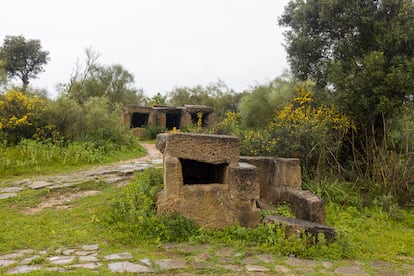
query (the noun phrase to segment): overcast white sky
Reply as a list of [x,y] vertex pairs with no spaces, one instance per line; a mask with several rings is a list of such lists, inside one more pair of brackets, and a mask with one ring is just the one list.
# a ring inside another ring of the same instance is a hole
[[181,86],[207,85],[220,79],[236,91],[240,92],[258,83],[263,83],[273,79],[288,69],[285,50],[282,45],[284,41],[282,34],[284,30],[277,25],[277,20],[289,0],[115,0],[0,0],[1,11],[0,20],[0,39],[2,45],[5,35],[22,35],[27,39],[39,39],[44,50],[49,51],[51,60],[36,80],[31,83],[34,87],[46,89],[52,97],[56,94],[56,84],[68,81],[78,59],[83,59],[85,48],[91,47],[100,54],[99,62],[106,65],[119,64],[135,76],[135,87],[142,88],[147,96],[151,96],[158,92],[163,94]]

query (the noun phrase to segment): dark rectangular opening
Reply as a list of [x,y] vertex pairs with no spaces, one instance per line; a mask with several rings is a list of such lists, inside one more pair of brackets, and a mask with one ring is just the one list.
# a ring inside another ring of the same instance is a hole
[[132,128],[143,127],[148,125],[149,113],[145,113],[133,112],[132,115],[130,127]]
[[182,168],[183,180],[184,184],[201,184],[224,183],[225,174],[225,170],[228,164],[225,163],[221,164],[214,164],[208,163],[187,159],[180,159],[181,164]]
[[201,127],[206,127],[207,125],[207,118],[208,114],[206,114],[199,112],[195,113],[190,113],[191,117],[192,123],[193,124],[197,125],[199,120],[199,114],[201,113],[201,122]]
[[172,130],[175,126],[176,129],[179,129],[180,127],[181,115],[181,111],[177,111],[179,112],[170,112],[166,113],[166,127],[168,130]]

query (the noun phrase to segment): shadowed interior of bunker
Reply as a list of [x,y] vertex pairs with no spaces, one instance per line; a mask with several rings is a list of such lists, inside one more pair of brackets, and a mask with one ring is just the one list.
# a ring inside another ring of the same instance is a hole
[[180,159],[182,170],[183,179],[184,185],[199,184],[220,184],[224,183],[226,169],[228,165],[227,163],[214,164],[187,159]]
[[175,111],[174,109],[173,111],[169,111],[165,114],[166,116],[166,127],[168,130],[172,130],[174,127],[178,129],[180,128],[181,114],[181,110]]
[[[199,115],[200,113],[198,112],[194,113],[190,113],[191,116],[191,120],[193,124],[197,124],[199,119]],[[208,114],[201,113],[201,123],[201,127],[206,127],[207,125],[207,116]]]
[[142,127],[148,125],[149,113],[145,113],[136,112],[132,113],[132,114],[130,126],[131,128]]

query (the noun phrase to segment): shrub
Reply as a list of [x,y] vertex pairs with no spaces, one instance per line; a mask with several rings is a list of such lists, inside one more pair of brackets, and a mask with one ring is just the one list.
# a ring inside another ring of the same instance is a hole
[[121,121],[121,112],[119,108],[114,110],[108,108],[108,100],[104,97],[91,97],[83,106],[71,99],[63,96],[50,104],[50,108],[47,115],[48,119],[51,123],[61,135],[63,139],[71,141],[87,141],[92,143],[99,147],[109,146],[109,147],[126,145],[130,145],[134,143],[135,139],[130,129],[123,125]]
[[273,120],[262,130],[247,131],[243,136],[242,154],[249,155],[265,155],[291,157],[300,158],[307,172],[310,173],[315,172],[317,177],[321,176],[325,173],[330,173],[331,168],[341,169],[341,165],[337,159],[338,153],[341,148],[345,134],[353,128],[353,125],[349,118],[337,112],[333,106],[314,105],[312,96],[306,85],[296,88],[297,97],[295,98],[279,112],[273,116]]
[[156,214],[156,194],[160,191],[162,184],[162,174],[160,169],[148,169],[142,173],[138,174],[134,181],[127,186],[122,191],[118,191],[116,196],[112,201],[107,215],[104,220],[113,227],[113,231],[120,236],[123,242],[146,241],[152,240],[153,242],[168,241],[181,241],[188,240],[195,232],[197,228],[194,222],[186,219],[180,215],[175,215],[164,217],[158,217]]
[[227,112],[224,119],[213,126],[211,132],[222,135],[233,135],[240,136],[241,132],[239,125],[240,125],[240,117],[241,119],[240,113],[234,112]]
[[23,138],[31,138],[36,132],[38,128],[42,128],[46,126],[45,122],[41,120],[43,114],[46,110],[47,105],[46,101],[35,96],[30,96],[18,91],[9,91],[5,94],[0,96],[0,138],[5,139],[11,143],[18,143]]
[[167,131],[167,129],[158,125],[154,125],[156,126],[147,126],[144,128],[143,135],[142,134],[141,140],[155,140],[158,134],[162,133]]

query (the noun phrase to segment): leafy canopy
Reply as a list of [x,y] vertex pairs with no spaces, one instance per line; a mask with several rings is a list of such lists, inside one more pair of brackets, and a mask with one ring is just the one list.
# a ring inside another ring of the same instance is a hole
[[285,33],[287,43],[286,48],[293,75],[301,79],[314,79],[319,87],[328,88],[334,97],[337,105],[341,110],[351,115],[366,129],[381,127],[381,120],[396,112],[414,90],[414,3],[410,0],[357,0],[353,1],[337,0],[294,0],[289,2],[283,14],[279,19],[279,24],[290,28]]
[[70,98],[83,105],[91,98],[96,97],[104,97],[108,99],[109,106],[113,111],[118,106],[124,106],[128,104],[141,104],[144,100],[143,91],[134,87],[134,76],[129,72],[120,64],[116,64],[108,66],[100,64],[97,62],[99,55],[90,48],[85,50],[86,57],[83,64],[78,63],[68,83],[60,85],[62,92]]
[[43,51],[39,40],[31,39],[27,40],[22,36],[6,36],[4,40],[3,47],[0,48],[0,58],[3,62],[4,69],[10,78],[19,78],[23,84],[22,91],[25,91],[29,83],[29,79],[36,78],[40,72],[44,71],[43,66],[47,64],[49,52],[47,51]]

